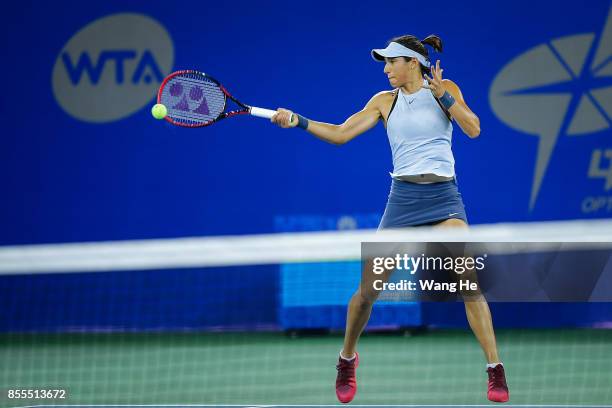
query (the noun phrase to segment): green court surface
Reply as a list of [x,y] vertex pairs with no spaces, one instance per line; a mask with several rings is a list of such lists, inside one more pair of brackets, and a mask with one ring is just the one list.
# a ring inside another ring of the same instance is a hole
[[[290,338],[280,333],[187,333],[181,334],[135,333],[131,334],[56,334],[40,335],[8,334],[0,335],[0,385],[3,395],[0,401],[3,407],[52,404],[126,404],[293,405],[337,405],[334,392],[335,364],[343,339],[338,335]],[[361,362],[358,371],[358,392],[353,405],[487,405],[485,361],[479,346],[470,332],[464,330],[431,332],[412,336],[369,334],[362,337],[359,347]],[[612,405],[612,330],[500,330],[497,334],[499,349],[506,367],[512,405]],[[10,389],[65,389],[68,397],[62,400],[27,400],[6,398]]]

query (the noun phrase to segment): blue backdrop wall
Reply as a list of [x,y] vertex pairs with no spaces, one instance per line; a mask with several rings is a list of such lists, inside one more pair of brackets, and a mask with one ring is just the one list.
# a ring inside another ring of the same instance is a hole
[[275,128],[261,118],[236,117],[205,129],[181,129],[153,120],[149,112],[160,78],[174,69],[193,68],[213,74],[244,102],[268,108],[288,107],[316,120],[339,123],[358,110],[377,92],[389,88],[382,66],[368,56],[371,48],[384,46],[391,37],[411,32],[421,38],[433,32],[441,36],[446,50],[438,55],[446,76],[459,84],[468,104],[481,117],[481,137],[471,141],[455,126],[453,146],[460,186],[471,223],[605,217],[612,213],[612,142],[609,122],[612,115],[612,25],[609,1],[593,1],[577,9],[571,1],[442,1],[434,8],[403,1],[388,1],[376,5],[342,0],[334,2],[313,1],[298,10],[280,2],[183,2],[179,9],[164,2],[10,2],[1,28],[5,61],[0,68],[5,79],[1,108],[5,120],[0,145],[0,169],[3,179],[3,198],[0,202],[0,244],[11,244],[268,232],[274,231],[274,217],[296,214],[382,213],[389,187],[390,151],[382,125],[341,147],[330,146],[301,131]]

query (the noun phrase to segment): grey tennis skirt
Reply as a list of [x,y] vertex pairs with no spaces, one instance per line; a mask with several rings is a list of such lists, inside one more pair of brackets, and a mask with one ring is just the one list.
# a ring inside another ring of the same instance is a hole
[[425,184],[412,183],[393,179],[391,189],[383,216],[379,225],[378,230],[385,229],[427,225],[453,218],[464,220],[467,224],[467,218],[462,198],[455,179],[449,181]]

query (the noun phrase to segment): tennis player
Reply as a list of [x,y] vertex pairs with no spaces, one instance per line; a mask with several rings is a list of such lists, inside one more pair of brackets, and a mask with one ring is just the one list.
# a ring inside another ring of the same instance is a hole
[[[290,123],[291,111],[280,108],[271,121],[284,128],[299,127],[327,142],[337,145],[344,144],[375,126],[381,119],[386,127],[393,158],[393,167],[391,189],[379,229],[398,228],[429,225],[444,227],[467,228],[467,217],[456,181],[451,141],[454,120],[468,137],[475,138],[480,134],[480,120],[468,107],[457,84],[448,79],[443,79],[439,60],[431,67],[426,44],[439,52],[443,51],[440,37],[431,35],[421,41],[411,34],[392,39],[384,49],[375,49],[370,52],[375,60],[385,62],[384,69],[393,90],[380,92],[372,97],[362,110],[349,117],[342,125],[336,125],[309,120],[296,113]],[[368,321],[377,292],[360,287],[351,298],[348,308],[344,345],[337,366],[336,393],[340,402],[347,403],[353,399],[357,389],[356,374],[359,358],[356,348],[357,341]],[[479,301],[464,302],[469,323],[484,352],[487,361],[488,383],[487,399],[498,403],[510,400],[503,365],[499,359],[490,311],[485,299],[481,296]]]

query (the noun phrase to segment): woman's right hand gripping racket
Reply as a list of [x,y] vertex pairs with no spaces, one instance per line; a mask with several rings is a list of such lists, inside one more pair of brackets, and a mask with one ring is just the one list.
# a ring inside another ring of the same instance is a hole
[[[167,111],[165,118],[168,122],[178,126],[194,128],[208,126],[224,118],[242,114],[246,114],[269,119],[277,113],[277,111],[250,106],[244,104],[231,95],[217,80],[206,74],[195,70],[183,70],[172,73],[164,79],[158,92],[157,103],[164,105]],[[238,109],[226,111],[228,98],[238,105]]]

